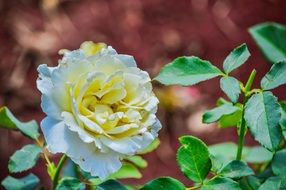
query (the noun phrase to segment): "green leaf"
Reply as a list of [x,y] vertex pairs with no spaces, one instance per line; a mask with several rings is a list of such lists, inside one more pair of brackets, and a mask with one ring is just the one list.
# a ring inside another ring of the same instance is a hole
[[220,106],[208,111],[203,114],[203,120],[202,118],[203,123],[212,123],[217,121],[223,116],[232,114],[236,112],[239,108],[230,104],[224,104]]
[[268,90],[273,89],[277,87],[286,83],[286,60],[284,61],[283,61],[273,64],[269,72],[262,78],[261,82],[261,86],[264,90]]
[[218,173],[224,177],[233,178],[235,179],[240,178],[246,176],[252,175],[254,174],[253,170],[246,165],[246,164],[240,161],[236,160],[234,160],[225,166],[225,167]]
[[249,185],[253,190],[257,190],[261,184],[261,180],[258,178],[254,176],[247,176],[247,178],[246,178]]
[[280,123],[279,121],[282,131],[282,133],[285,140],[286,138],[286,102],[280,102],[281,110],[281,116]]
[[9,171],[12,173],[21,172],[30,169],[30,168],[34,167],[38,160],[39,156],[42,151],[42,150],[39,146],[32,144],[31,144],[23,147],[19,150],[14,153],[10,158],[8,165]]
[[40,181],[39,181],[38,177],[33,174],[30,174],[22,178],[17,178],[19,179],[10,176],[6,177],[2,182],[2,186],[4,186],[6,190],[35,190],[38,185]]
[[[222,143],[211,145],[208,148],[208,149],[211,155],[215,157],[216,161],[223,165],[225,165],[231,161],[235,159],[237,147],[237,145],[231,142],[224,142],[226,143]],[[260,163],[264,163],[270,161],[272,158],[272,153],[267,150],[264,148],[259,146],[249,147],[245,146],[243,149],[242,158],[242,160],[248,163],[258,164]]]
[[264,24],[259,24],[252,27],[251,27],[249,31],[251,35],[267,59],[272,63],[276,63],[278,62],[286,59],[286,27],[282,25],[275,23],[262,23]]
[[201,59],[197,57],[192,56],[190,57],[180,57],[176,59],[172,62],[164,66],[161,70],[159,74],[155,79],[156,80],[163,84],[168,85],[175,85],[190,86],[206,80],[211,79],[220,75],[222,75],[222,73],[218,68],[214,66],[209,62]]
[[272,161],[272,165],[271,165],[273,173],[277,175],[286,175],[286,149],[283,149],[275,153]]
[[137,153],[140,154],[146,154],[151,152],[155,150],[160,144],[160,141],[157,137],[151,144],[144,149]]
[[54,179],[54,178],[56,171],[57,168],[53,162],[49,163],[47,165],[47,172],[51,180]]
[[258,190],[283,190],[285,189],[280,187],[286,186],[285,185],[285,178],[284,180],[280,177],[271,177],[269,178],[260,186]]
[[204,184],[201,189],[202,190],[241,190],[238,183],[229,178],[217,177],[205,183]]
[[[65,165],[62,170],[62,176],[67,177],[72,177],[76,178],[77,176],[77,166],[72,160],[68,158]],[[56,171],[56,166],[54,169],[54,163],[52,167],[51,165],[51,169],[53,170],[55,169]],[[54,177],[54,173],[56,173],[52,171],[52,173],[51,171],[53,177]]]
[[252,96],[247,102],[245,108],[245,112],[244,116],[246,123],[255,139],[262,145],[268,149],[272,151],[276,150],[279,146],[280,141],[282,136],[281,129],[278,125],[281,117],[280,105],[278,102],[276,97],[270,92],[262,92]]
[[216,171],[220,169],[232,160],[236,159],[235,158],[237,147],[237,145],[231,142],[224,142],[226,143],[221,143],[209,146],[208,149],[210,153],[214,158],[216,163],[216,168],[212,168]]
[[246,190],[258,190],[256,189],[251,188],[249,184],[248,183],[247,179],[246,178],[242,178],[238,181],[239,183],[239,185],[241,189]]
[[224,61],[223,66],[224,70],[227,74],[234,70],[235,69],[239,67],[246,62],[247,59],[249,58],[250,54],[249,52],[246,44],[243,44],[238,47],[237,47],[228,55]]
[[268,162],[272,159],[273,155],[274,154],[263,147],[259,146],[255,146],[253,147],[245,147],[244,149],[243,160],[247,162],[248,163],[256,164],[260,164],[263,163]]
[[127,190],[127,188],[125,187],[119,182],[115,180],[108,180],[102,183],[97,186],[97,190]]
[[36,139],[39,137],[38,126],[36,122],[36,121],[33,120],[28,122],[20,122],[10,111],[7,107],[1,107],[0,110],[0,127],[3,127],[9,129],[17,129],[21,131],[24,135],[31,138],[32,139]]
[[233,77],[225,76],[220,79],[220,86],[223,91],[229,98],[233,103],[236,103],[238,99],[241,92],[240,89],[240,85],[238,80]]
[[263,171],[257,175],[258,178],[264,181],[269,178],[273,176],[275,176],[275,175],[272,170],[271,167],[271,165],[267,167],[263,170],[265,171]]
[[95,187],[98,185],[104,182],[104,180],[99,179],[101,178],[95,177],[91,177],[93,178],[89,178],[88,181],[89,183],[90,181],[90,185],[91,183],[93,188],[91,189],[99,190]]
[[110,178],[119,179],[131,178],[140,179],[142,176],[138,169],[133,165],[131,164],[124,163],[122,167],[115,173],[110,176]]
[[218,122],[219,127],[222,128],[235,127],[239,125],[241,121],[242,116],[242,112],[241,108],[239,109],[232,114],[228,115],[225,115],[220,118]]
[[151,181],[146,184],[145,185],[141,190],[185,190],[185,188],[183,184],[179,181],[170,177],[163,177]]
[[[222,116],[219,120],[218,123],[220,128],[234,127],[239,126],[240,122],[241,122],[242,114],[242,104],[238,103],[236,103],[235,106],[238,107],[238,110],[231,114]],[[222,98],[219,98],[217,102],[217,106],[220,106],[226,104],[230,104],[232,103]]]
[[262,180],[254,176],[249,176],[242,178],[239,180],[239,184],[241,188],[241,189],[246,190],[258,190],[258,189],[261,185]]
[[220,157],[215,156],[211,154],[210,155],[211,162],[212,168],[211,166],[211,171],[215,173],[218,173],[224,165],[224,163]]
[[221,97],[216,101],[216,105],[219,106],[225,104],[231,104],[231,102],[230,102],[225,99]]
[[211,161],[210,159],[208,150],[206,145],[199,139],[195,137],[191,136],[183,136],[179,138],[181,145],[177,152],[177,161],[180,168],[184,175],[190,179],[195,182],[203,182],[209,172],[211,168]]
[[132,163],[138,167],[141,168],[146,168],[148,163],[146,163],[148,162],[141,157],[142,156],[137,155],[133,156],[129,156],[124,159]]
[[76,178],[68,177],[64,177],[66,178],[61,179],[59,183],[56,188],[56,190],[84,190],[86,188],[84,184],[80,182],[80,180]]

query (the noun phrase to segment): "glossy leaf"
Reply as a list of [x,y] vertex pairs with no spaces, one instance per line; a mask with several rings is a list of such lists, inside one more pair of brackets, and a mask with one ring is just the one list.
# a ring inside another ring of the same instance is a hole
[[0,110],[0,127],[3,127],[9,129],[19,130],[26,136],[32,139],[36,139],[39,137],[38,126],[36,122],[36,121],[33,120],[28,122],[20,122],[11,112],[7,107],[1,107]]
[[250,186],[248,183],[247,179],[245,178],[241,178],[238,182],[241,189],[244,190],[256,190],[258,189],[254,189],[251,187]]
[[[211,145],[208,148],[208,149],[211,155],[212,155],[217,159],[224,165],[235,159],[237,147],[237,145],[231,142],[224,142],[226,143],[222,143]],[[242,158],[242,160],[248,163],[258,164],[270,161],[272,158],[272,153],[264,148],[259,146],[249,147],[245,146],[243,149]]]
[[203,123],[212,123],[217,121],[223,116],[232,114],[236,112],[239,108],[230,104],[224,104],[220,106],[208,111],[203,114]]
[[38,160],[39,156],[42,151],[42,150],[39,146],[32,144],[28,145],[27,145],[22,148],[14,153],[10,158],[8,166],[9,170],[11,173],[20,172],[30,169],[30,168],[34,167]]
[[217,177],[205,183],[204,184],[201,189],[202,190],[241,190],[241,189],[238,183],[233,180],[229,178],[219,177]]
[[223,168],[224,164],[224,163],[221,158],[221,157],[210,154],[211,164],[212,168],[211,166],[211,171],[215,173],[217,173]]
[[241,121],[242,114],[242,110],[239,108],[238,110],[231,114],[222,116],[219,120],[218,122],[218,126],[221,128],[235,127],[239,125]]
[[141,157],[142,156],[137,155],[133,156],[129,156],[124,159],[132,163],[138,167],[141,168],[146,168],[148,163],[146,163],[148,162]]
[[[242,104],[238,103],[235,104],[235,105],[238,109],[238,110],[231,114],[222,116],[218,121],[218,126],[221,128],[234,127],[239,126],[241,121],[242,115]],[[219,106],[226,104],[230,104],[232,103],[222,98],[219,98],[217,101],[216,105]]]
[[277,175],[286,175],[286,149],[283,149],[279,151],[275,153],[275,154],[272,161],[272,165],[271,165],[273,173]]
[[269,72],[262,78],[261,83],[261,87],[265,90],[270,90],[275,88],[286,83],[286,60],[284,61],[283,61],[273,64]]
[[115,180],[108,180],[102,183],[97,186],[97,190],[127,190],[127,188],[119,182]]
[[237,145],[231,142],[224,142],[226,143],[222,143],[211,145],[208,148],[208,149],[210,153],[216,160],[216,165],[220,165],[220,167],[216,169],[220,169],[232,160],[234,160],[236,155]]
[[251,190],[257,190],[261,184],[262,180],[254,176],[249,176],[246,178],[248,183],[251,188]]
[[255,146],[253,147],[245,147],[244,149],[243,160],[248,163],[256,164],[260,164],[263,163],[268,162],[272,159],[273,155],[274,154],[263,147],[259,146]]
[[234,160],[225,166],[219,173],[220,175],[224,177],[233,178],[235,179],[254,174],[253,170],[250,168],[244,163],[240,161],[236,160]]
[[134,165],[130,164],[124,163],[122,167],[115,173],[110,176],[110,178],[118,179],[133,178],[138,179],[142,177],[141,173],[139,171]]
[[[77,166],[71,159],[67,159],[66,163],[62,170],[62,176],[67,177],[72,177],[76,178],[77,176]],[[51,166],[51,168],[52,170],[57,169],[53,167],[55,166]],[[53,173],[52,176],[54,176],[54,173],[55,172],[50,172]]]
[[5,187],[6,190],[35,190],[40,182],[38,177],[33,174],[30,174],[22,178],[16,178],[9,176],[4,179],[1,184]]
[[264,181],[273,176],[275,176],[275,175],[272,170],[271,168],[271,164],[270,166],[266,167],[264,171],[263,171],[257,175],[258,178],[263,180]]
[[276,150],[278,147],[282,136],[281,129],[278,125],[281,117],[280,105],[278,102],[276,97],[270,92],[263,92],[256,94],[251,97],[246,104],[244,117],[246,121],[246,123],[255,139],[263,146],[272,151]]
[[236,103],[238,100],[239,96],[241,92],[240,89],[240,85],[238,80],[233,77],[225,76],[220,79],[220,86],[223,91],[229,98],[233,103]]
[[211,64],[210,62],[203,60],[197,57],[192,56],[190,57],[180,57],[176,59],[172,62],[164,66],[161,70],[159,74],[155,79],[156,80],[163,84],[168,85],[174,85],[191,86],[200,82],[222,75],[221,71],[216,67]]
[[80,182],[80,180],[76,178],[68,177],[64,177],[66,178],[61,179],[59,183],[56,188],[56,190],[85,190],[86,188],[84,184]]
[[284,179],[280,177],[271,177],[269,178],[260,186],[258,190],[284,190],[286,188],[285,185],[285,179]]
[[272,63],[276,63],[278,62],[286,59],[286,27],[282,25],[275,23],[262,23],[264,24],[259,24],[250,28],[250,33],[261,50],[267,59]]
[[279,121],[282,131],[282,133],[285,140],[286,138],[286,102],[280,102],[281,110],[281,116],[280,123]]
[[211,161],[210,159],[208,150],[206,145],[199,139],[195,137],[189,136],[184,136],[179,138],[181,145],[177,152],[177,161],[180,168],[184,175],[190,179],[195,182],[201,182],[205,179],[211,168]]
[[225,72],[228,73],[229,73],[235,69],[239,67],[246,62],[247,59],[249,58],[250,54],[246,45],[247,44],[243,44],[233,50],[226,58],[224,61],[223,66]]
[[183,184],[179,181],[170,177],[163,177],[151,181],[146,184],[145,185],[144,187],[139,190],[185,190],[185,188]]

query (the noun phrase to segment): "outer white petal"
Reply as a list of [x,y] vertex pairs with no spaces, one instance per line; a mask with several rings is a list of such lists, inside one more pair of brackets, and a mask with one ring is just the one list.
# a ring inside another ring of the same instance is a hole
[[41,105],[43,112],[47,114],[49,116],[59,120],[61,119],[61,108],[56,103],[51,96],[52,95],[47,95],[43,94],[41,98]]
[[63,153],[67,152],[69,146],[70,146],[67,140],[66,141],[67,135],[65,132],[69,129],[66,127],[65,127],[64,123],[65,122],[56,120],[50,117],[47,117],[43,119],[41,123],[41,128],[43,132],[45,139],[47,143],[47,147],[51,153],[58,153],[62,152]]
[[39,76],[42,78],[51,78],[51,75],[54,70],[58,68],[59,67],[49,67],[45,64],[42,64],[38,66],[37,71],[39,72]]
[[101,50],[100,55],[103,56],[113,55],[117,55],[117,54],[116,50],[111,47],[112,46],[108,46],[108,47]]
[[157,118],[156,122],[152,125],[151,131],[151,135],[152,134],[155,139],[158,135],[159,130],[163,127],[162,126],[159,120]]
[[137,65],[135,60],[133,56],[121,54],[117,54],[119,55],[114,56],[118,59],[128,67],[137,67]]
[[93,61],[93,64],[94,62],[96,68],[94,69],[97,71],[105,73],[107,75],[111,75],[116,72],[118,71],[122,71],[128,67],[118,59],[112,56],[103,56]]
[[129,137],[123,139],[117,140],[112,140],[106,137],[102,137],[100,138],[103,143],[104,144],[108,147],[117,152],[123,154],[131,155],[135,154],[139,150],[146,148],[154,139],[154,137],[148,132],[145,133],[141,135]]
[[155,114],[147,114],[144,118],[144,120],[142,122],[145,127],[147,127],[151,126],[156,123],[158,119],[157,119]]
[[150,112],[152,110],[156,112],[157,108],[157,103],[158,105],[159,101],[155,96],[152,96],[149,100],[144,106],[145,110]]
[[52,88],[53,87],[50,77],[50,69],[46,66],[48,65],[40,65],[37,69],[39,73],[39,78],[37,80],[37,87],[40,91],[41,92],[44,94],[48,94]]
[[73,51],[65,51],[63,57],[60,61],[59,63],[62,65],[68,65],[76,63],[79,63],[83,61],[84,59],[85,61],[85,56],[83,51],[81,50],[75,50]]
[[64,124],[64,122],[55,120],[47,116],[41,123],[42,130],[48,145],[48,149],[53,153],[64,153],[68,156],[84,170],[84,171],[89,172],[94,176],[98,176],[102,179],[106,179],[109,175],[119,170],[121,166],[121,163],[119,157],[120,155],[112,151],[105,153],[100,152],[96,146],[92,143],[85,143],[81,141],[77,134],[69,130]]
[[53,85],[51,81],[52,80],[45,78],[47,79],[37,79],[37,82],[36,80],[38,90],[43,94],[49,94],[51,91],[53,87]]
[[49,67],[45,64],[43,64],[38,66],[37,70],[39,73],[39,78],[37,80],[37,88],[44,94],[49,94],[51,90],[53,87],[52,81],[51,80],[51,76],[53,71],[59,67]]

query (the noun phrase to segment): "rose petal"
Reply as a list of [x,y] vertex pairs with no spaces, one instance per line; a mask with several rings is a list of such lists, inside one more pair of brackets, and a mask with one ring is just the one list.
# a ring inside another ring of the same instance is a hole
[[48,148],[52,153],[64,153],[68,156],[85,171],[91,173],[91,175],[100,177],[101,179],[105,179],[111,174],[119,170],[122,165],[119,158],[119,155],[112,151],[105,153],[100,152],[97,148],[93,143],[85,143],[81,141],[77,134],[69,130],[65,127],[64,122],[55,120],[47,116],[41,123],[41,125],[45,138],[47,142]]
[[94,137],[89,134],[83,129],[80,127],[74,118],[74,117],[71,113],[67,112],[63,112],[62,114],[63,120],[65,124],[71,131],[76,132],[80,135],[79,136],[83,141],[84,142],[89,143],[94,142]]
[[132,155],[136,153],[139,150],[143,149],[149,145],[154,139],[154,138],[150,133],[146,132],[147,133],[142,134],[142,136],[137,135],[137,136],[128,137],[123,139],[117,140],[110,139],[106,137],[102,137],[100,138],[103,143],[104,144],[113,150],[119,153],[123,154]]

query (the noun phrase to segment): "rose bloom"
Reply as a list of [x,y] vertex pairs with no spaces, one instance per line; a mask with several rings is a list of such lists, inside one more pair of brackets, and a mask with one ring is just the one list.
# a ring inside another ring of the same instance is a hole
[[104,44],[95,44],[92,42],[84,42],[79,50],[71,51],[63,51],[63,58],[59,61],[59,65],[55,67],[49,67],[45,64],[38,66],[39,77],[37,81],[37,86],[42,94],[41,99],[41,107],[47,116],[41,121],[41,126],[49,151],[53,153],[64,153],[72,160],[79,165],[81,169],[103,179],[107,177],[111,174],[119,170],[122,165],[121,161],[124,157],[132,155],[145,148],[156,138],[161,125],[155,115],[157,108],[158,100],[152,92],[152,87],[150,78],[147,72],[141,70],[136,66],[136,62],[132,56],[119,54],[111,47]]

